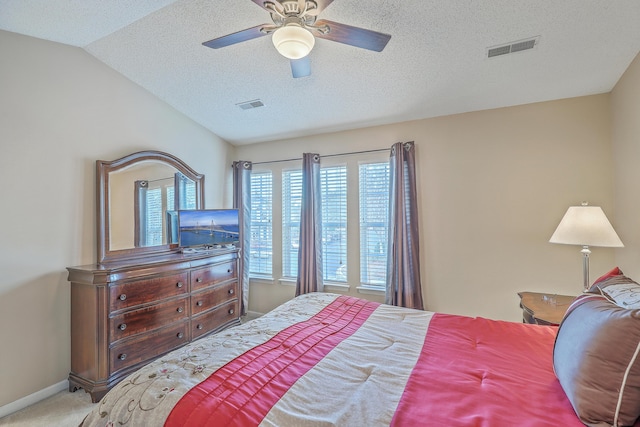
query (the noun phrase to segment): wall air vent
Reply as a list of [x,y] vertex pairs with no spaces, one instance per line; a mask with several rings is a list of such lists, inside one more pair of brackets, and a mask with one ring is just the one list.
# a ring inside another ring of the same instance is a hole
[[487,48],[487,57],[490,58],[507,54],[519,52],[535,48],[538,44],[540,36],[536,36],[528,39],[516,41],[511,43]]
[[264,106],[264,104],[261,100],[257,99],[249,101],[248,101],[236,104],[238,106],[243,110],[246,110],[260,107]]

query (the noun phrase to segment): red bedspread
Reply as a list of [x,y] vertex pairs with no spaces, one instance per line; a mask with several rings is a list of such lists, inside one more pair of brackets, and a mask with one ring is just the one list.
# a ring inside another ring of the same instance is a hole
[[205,338],[166,355],[123,380],[107,394],[83,422],[85,427],[126,426],[246,426],[283,427],[314,426],[359,427],[410,426],[482,427],[582,427],[553,372],[552,351],[557,328],[441,314],[400,308],[332,294],[316,293],[297,297],[258,319]]
[[341,296],[309,320],[294,325],[282,331],[266,343],[250,350],[221,368],[187,393],[174,408],[165,423],[166,427],[189,426],[251,426],[259,424],[275,403],[284,395],[291,385],[309,370],[338,344],[351,335],[359,328],[379,304],[355,298]]
[[431,321],[419,360],[412,373],[393,420],[392,426],[451,426],[480,427],[543,426],[584,427],[575,414],[552,369],[552,350],[557,328],[457,316],[436,314]]

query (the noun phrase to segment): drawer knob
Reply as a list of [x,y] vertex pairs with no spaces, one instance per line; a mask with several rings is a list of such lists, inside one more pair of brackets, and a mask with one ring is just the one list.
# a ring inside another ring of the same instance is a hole
[[183,307],[178,307],[177,310],[178,313],[182,313],[184,311]]
[[181,282],[177,282],[176,286],[179,288],[182,288],[183,287],[183,283]]
[[203,304],[203,302],[201,301],[197,301],[196,305],[198,306],[202,306]]
[[197,329],[199,330],[203,329],[203,328],[202,324],[197,324]]
[[196,279],[196,282],[201,283],[202,281],[202,277],[201,279],[200,277]]
[[229,289],[228,292],[230,294],[234,294],[234,289]]
[[228,269],[227,272],[228,273],[232,273],[233,270],[232,269]]
[[177,334],[177,338],[182,339],[184,335],[182,334],[184,333],[180,332]]
[[124,354],[120,354],[118,357],[119,360],[124,361],[126,359],[127,355],[123,353]]
[[228,312],[229,314],[233,314],[234,313],[234,309],[229,309]]
[[122,293],[124,294],[119,295],[119,299],[122,301],[125,301],[127,297],[126,294]]
[[125,330],[127,326],[126,323],[123,323],[119,325],[118,328],[122,331],[124,331]]

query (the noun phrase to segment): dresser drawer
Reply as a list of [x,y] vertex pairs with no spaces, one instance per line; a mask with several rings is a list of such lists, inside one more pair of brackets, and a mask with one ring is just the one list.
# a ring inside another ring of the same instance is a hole
[[239,305],[237,299],[226,303],[208,312],[193,317],[191,322],[192,328],[192,339],[195,339],[200,336],[215,330],[229,322],[237,321]]
[[234,279],[237,279],[237,275],[236,260],[231,260],[233,261],[226,262],[195,270],[191,272],[191,287],[192,291],[204,288],[215,284]]
[[111,342],[140,333],[153,330],[188,317],[188,304],[189,298],[185,296],[178,299],[131,311],[115,316],[110,319]]
[[110,305],[110,310],[114,311],[146,303],[188,293],[188,272],[183,273],[140,280],[139,280],[112,286],[109,291]]
[[138,339],[130,340],[113,346],[110,350],[110,364],[111,372],[114,373],[122,369],[147,361],[181,346],[189,341],[188,331],[189,333],[188,320],[169,327],[142,335]]
[[191,299],[191,305],[192,315],[195,315],[215,307],[223,303],[237,298],[236,291],[237,293],[237,281],[232,281],[192,294]]

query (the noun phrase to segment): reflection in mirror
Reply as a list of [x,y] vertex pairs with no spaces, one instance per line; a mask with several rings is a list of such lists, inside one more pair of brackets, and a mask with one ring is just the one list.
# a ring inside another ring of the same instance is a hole
[[196,204],[196,189],[195,182],[184,175],[178,172],[175,176],[176,199],[177,205],[175,205],[176,210],[190,210],[197,209]]
[[151,180],[141,180],[135,181],[134,203],[135,207],[135,247],[154,246],[166,244],[178,243],[178,237],[175,231],[177,218],[175,214],[176,210],[191,210],[196,209],[196,189],[195,182],[178,171],[174,176],[170,177]]
[[[171,199],[171,209],[173,209],[173,176],[175,169],[168,165],[153,161],[149,161],[133,165],[127,168],[111,173],[109,179],[110,202],[111,210],[110,215],[110,250],[119,250],[143,246],[152,246],[166,244],[167,240],[160,229],[159,235],[146,227],[148,221],[150,227],[154,227],[154,220],[166,210],[167,202]],[[141,228],[144,232],[140,233]]]
[[177,211],[181,209],[201,209],[204,205],[203,200],[204,190],[203,185],[204,177],[196,173],[180,160],[168,154],[159,152],[139,152],[111,162],[97,161],[99,201],[98,238],[99,262],[141,254],[157,253],[177,247]]

